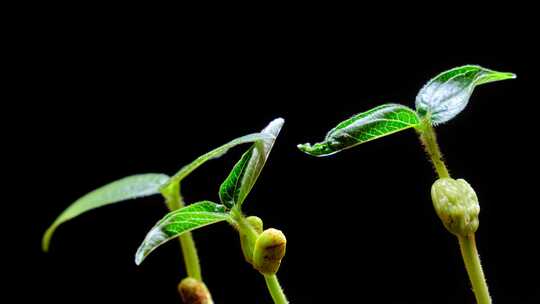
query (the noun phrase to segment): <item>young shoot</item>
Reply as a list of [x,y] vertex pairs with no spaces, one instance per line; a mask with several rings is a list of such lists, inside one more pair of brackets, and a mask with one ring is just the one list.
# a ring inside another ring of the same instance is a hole
[[150,230],[137,251],[135,257],[135,261],[138,265],[154,250],[169,240],[180,237],[193,230],[220,222],[229,222],[239,233],[242,250],[246,261],[263,275],[272,298],[276,304],[288,303],[284,293],[278,282],[276,274],[285,253],[286,241],[284,234],[280,231],[272,228],[263,230],[263,223],[261,219],[253,216],[247,217],[242,213],[242,205],[258,178],[266,162],[275,141],[284,123],[284,119],[278,118],[272,122],[259,133],[268,136],[263,139],[255,141],[252,145],[242,156],[220,187],[219,192],[220,203],[208,201],[201,201],[171,212],[164,217]]
[[[161,194],[169,211],[179,210],[185,206],[180,191],[181,181],[197,168],[209,160],[217,158],[223,155],[230,149],[240,144],[253,143],[257,146],[262,145],[262,142],[274,141],[276,134],[269,132],[259,132],[237,138],[197,158],[191,163],[183,167],[172,177],[162,174],[151,173],[134,175],[112,182],[93,191],[78,199],[62,212],[44,234],[42,241],[42,247],[45,252],[49,250],[51,239],[57,228],[65,222],[94,209],[128,200],[154,195]],[[204,295],[205,303],[212,303],[211,297],[202,279],[200,263],[192,233],[186,232],[179,235],[187,275],[189,280],[183,280],[178,287],[182,297],[186,302],[195,294],[202,295],[201,291],[205,291]],[[187,213],[199,209],[189,218],[195,224],[200,210],[210,210],[208,206],[213,206],[212,203],[198,203],[187,207],[181,210]],[[215,221],[230,218],[221,216],[219,208],[215,210]],[[209,216],[204,219],[209,221]],[[256,172],[250,171],[252,175]]]
[[463,258],[478,304],[492,303],[475,244],[475,232],[478,227],[478,217],[480,208],[476,194],[471,186],[464,179],[452,180],[445,164],[437,142],[434,127],[450,120],[460,113],[467,105],[474,88],[479,85],[497,81],[515,78],[514,74],[494,71],[475,65],[466,65],[443,72],[431,80],[421,89],[416,98],[416,110],[397,104],[385,104],[354,116],[340,123],[328,132],[324,140],[313,145],[309,144],[298,145],[299,149],[308,154],[319,157],[331,155],[363,143],[407,129],[415,129],[440,179],[434,183],[431,191],[433,204],[437,214],[447,229],[458,237]]

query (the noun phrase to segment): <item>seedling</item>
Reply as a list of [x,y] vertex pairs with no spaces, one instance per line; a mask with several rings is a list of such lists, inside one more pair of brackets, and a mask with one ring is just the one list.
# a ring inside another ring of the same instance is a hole
[[[42,241],[43,250],[48,251],[51,239],[56,229],[63,223],[93,209],[127,200],[158,194],[162,195],[166,205],[171,212],[156,224],[148,234],[136,254],[135,261],[139,265],[149,253],[162,244],[172,239],[179,238],[188,277],[179,284],[179,291],[185,303],[213,303],[211,296],[202,279],[200,263],[194,241],[190,231],[205,226],[222,221],[227,221],[239,230],[242,249],[247,261],[263,274],[275,303],[288,303],[275,275],[285,252],[285,237],[280,231],[273,229],[262,230],[262,220],[256,217],[245,217],[240,210],[246,197],[255,183],[264,165],[283,124],[283,119],[276,119],[260,132],[247,135],[233,140],[201,156],[171,177],[164,174],[153,173],[130,176],[108,184],[85,195],[69,206],[53,223],[47,230]],[[219,194],[221,205],[208,201],[202,201],[186,206],[180,192],[180,182],[206,161],[220,157],[232,148],[245,143],[252,143],[252,145],[235,166],[230,174],[220,187]]]
[[198,202],[169,213],[156,224],[149,232],[137,251],[135,260],[138,265],[154,250],[166,242],[193,230],[212,224],[224,221],[229,223],[238,230],[242,248],[245,259],[264,276],[269,291],[275,303],[288,303],[276,277],[276,272],[285,253],[286,239],[281,231],[271,228],[263,231],[263,224],[261,219],[253,216],[245,217],[242,212],[242,206],[262,170],[274,143],[275,139],[279,133],[284,121],[280,119],[276,119],[260,132],[270,137],[255,142],[243,155],[234,167],[219,189],[220,204],[209,201]]
[[431,193],[433,204],[437,214],[448,231],[457,236],[465,265],[478,303],[483,304],[492,303],[475,243],[475,233],[479,225],[478,217],[480,209],[477,197],[472,187],[463,179],[453,180],[444,162],[436,137],[434,126],[445,123],[453,118],[465,108],[475,87],[486,83],[515,78],[515,74],[499,72],[472,65],[468,65],[449,70],[438,75],[427,83],[416,96],[416,111],[406,106],[397,104],[385,104],[349,118],[330,130],[323,141],[314,145],[306,144],[297,145],[299,149],[308,154],[321,157],[331,155],[360,144],[411,128],[415,128],[439,178],[432,186]]

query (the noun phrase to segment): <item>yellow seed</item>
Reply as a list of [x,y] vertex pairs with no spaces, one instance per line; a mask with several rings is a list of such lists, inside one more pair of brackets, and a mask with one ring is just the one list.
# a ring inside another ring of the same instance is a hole
[[253,259],[253,265],[257,270],[263,274],[269,275],[277,273],[280,266],[281,261],[285,254],[286,250],[286,236],[279,230],[271,228],[262,232],[255,244]]
[[188,277],[182,280],[178,286],[178,289],[182,299],[183,303],[188,304],[213,304],[212,298],[205,284],[204,283],[193,278]]

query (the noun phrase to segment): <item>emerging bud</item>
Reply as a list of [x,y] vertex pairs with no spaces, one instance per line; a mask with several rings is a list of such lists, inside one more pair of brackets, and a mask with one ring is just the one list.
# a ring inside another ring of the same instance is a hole
[[188,304],[213,304],[212,298],[205,284],[204,283],[193,278],[188,277],[182,280],[178,286],[178,289],[182,299],[183,303]]
[[[247,262],[253,265],[253,259],[254,245],[252,241],[250,242],[247,237],[244,233],[240,233],[240,240],[242,251]],[[246,220],[250,226],[254,229],[258,236],[263,232],[263,220],[256,216],[250,216],[246,218]]]
[[447,230],[456,235],[465,236],[476,231],[479,225],[479,221],[478,217],[480,210],[478,199],[474,190],[465,180],[461,179],[455,180],[451,178],[441,178],[434,183],[431,190],[432,201],[437,214],[443,223]]
[[253,257],[253,265],[261,274],[269,275],[277,273],[280,266],[281,261],[285,254],[286,248],[286,239],[284,234],[279,230],[271,228],[262,232],[262,233],[258,238],[255,245]]

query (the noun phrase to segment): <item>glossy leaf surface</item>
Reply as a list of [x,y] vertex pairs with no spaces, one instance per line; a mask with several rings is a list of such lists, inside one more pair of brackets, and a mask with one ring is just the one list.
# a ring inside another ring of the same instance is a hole
[[221,202],[225,205],[230,208],[235,205],[241,206],[243,202],[251,190],[264,166],[276,139],[284,123],[282,117],[274,120],[265,128],[260,132],[269,136],[269,138],[258,141],[244,154],[240,160],[234,167],[229,175],[221,185],[219,193]]
[[219,195],[222,203],[229,208],[231,208],[235,205],[238,200],[240,192],[241,186],[242,177],[247,169],[247,166],[253,154],[255,147],[253,146],[246,152],[245,152],[241,158],[232,170],[230,174],[222,184],[220,187]]
[[206,226],[215,223],[228,220],[230,216],[225,207],[225,206],[208,201],[201,201],[190,205],[169,213],[154,226],[146,236],[144,240],[138,249],[135,258],[137,266],[154,250],[166,242],[192,230]]
[[204,163],[209,160],[218,158],[225,154],[228,150],[238,145],[262,140],[269,140],[274,138],[268,134],[256,133],[246,135],[235,139],[203,155],[199,157],[189,164],[180,169],[173,177],[162,186],[161,191],[167,198],[170,194],[169,192],[174,192],[175,189],[184,178]]
[[479,66],[471,65],[467,65],[443,72],[431,80],[421,89],[416,98],[416,109],[421,116],[427,115],[431,121],[433,125],[444,123],[450,120],[460,113],[467,105],[474,88],[479,85],[492,82],[508,79],[515,78],[515,74],[490,70]]
[[322,142],[311,145],[310,143],[298,145],[298,148],[305,153],[315,156],[327,156],[369,141],[401,131],[410,128],[418,126],[421,121],[415,111],[405,106],[397,104],[385,104],[354,116],[340,123],[336,127],[329,131],[325,138]]
[[96,208],[126,200],[147,196],[159,193],[159,188],[170,178],[166,175],[149,173],[151,174],[143,174],[126,177],[108,184],[93,191],[80,198],[68,207],[54,222],[47,230],[42,241],[42,247],[44,251],[48,251],[50,240],[54,232],[59,225],[83,213]]

